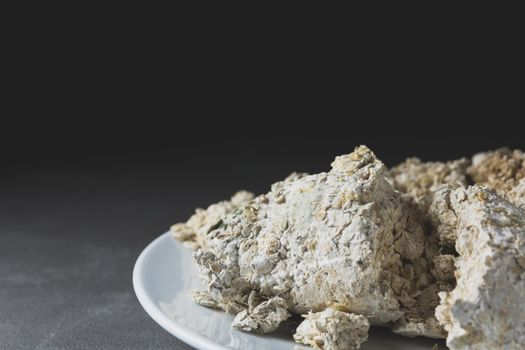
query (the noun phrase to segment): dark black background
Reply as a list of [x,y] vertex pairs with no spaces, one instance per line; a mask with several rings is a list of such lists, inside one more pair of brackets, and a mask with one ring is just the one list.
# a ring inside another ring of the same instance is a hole
[[525,149],[523,94],[516,84],[521,83],[518,57],[502,49],[500,61],[485,60],[474,52],[465,52],[460,44],[444,52],[418,41],[416,53],[408,52],[405,46],[378,35],[375,49],[352,41],[317,36],[302,40],[290,36],[275,44],[254,40],[226,40],[210,31],[193,36],[122,35],[118,30],[95,35],[80,33],[64,38],[64,28],[57,28],[60,38],[34,30],[9,54],[3,98],[0,155],[0,349],[112,349],[129,348],[172,349],[185,347],[150,320],[135,299],[131,284],[132,266],[141,249],[175,222],[185,220],[195,209],[228,197],[240,188],[261,193],[293,171],[324,172],[336,155],[348,153],[357,145],[366,144],[390,167],[413,155],[426,160],[448,160],[503,146]]

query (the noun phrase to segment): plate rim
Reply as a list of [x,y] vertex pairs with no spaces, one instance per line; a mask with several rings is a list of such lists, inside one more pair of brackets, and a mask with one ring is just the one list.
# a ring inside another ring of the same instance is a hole
[[228,350],[228,349],[193,331],[179,325],[163,313],[159,306],[156,305],[149,296],[142,282],[144,273],[144,263],[156,246],[161,244],[167,239],[171,239],[171,233],[168,231],[154,239],[139,255],[134,265],[132,277],[134,291],[141,305],[148,315],[157,323],[168,332],[187,344],[201,350]]

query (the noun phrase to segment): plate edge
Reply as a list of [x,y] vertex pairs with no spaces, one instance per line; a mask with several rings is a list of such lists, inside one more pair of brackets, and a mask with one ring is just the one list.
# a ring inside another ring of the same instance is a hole
[[168,332],[189,345],[201,350],[228,350],[228,349],[211,341],[197,333],[179,326],[166,316],[151,300],[140,282],[141,278],[143,265],[145,258],[155,246],[166,239],[171,239],[171,235],[169,231],[155,238],[141,253],[136,260],[133,270],[132,279],[134,292],[142,307],[153,320]]

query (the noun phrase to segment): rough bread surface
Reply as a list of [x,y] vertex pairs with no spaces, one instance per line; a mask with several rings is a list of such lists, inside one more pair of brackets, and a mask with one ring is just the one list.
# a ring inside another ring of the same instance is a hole
[[441,186],[446,185],[454,187],[467,185],[467,178],[466,173],[469,162],[465,158],[447,162],[423,162],[417,158],[409,158],[402,163],[394,167],[390,171],[390,178],[392,183],[396,189],[409,195],[418,205],[423,211],[427,211],[434,199],[434,195]]
[[370,324],[368,320],[365,316],[348,313],[328,308],[321,312],[315,313],[309,313],[305,315],[305,319],[299,326],[296,331],[294,338],[297,342],[309,345],[316,349],[331,350],[350,350],[359,349],[360,345],[368,339],[368,331]]
[[450,208],[456,217],[455,247],[459,255],[456,261],[456,271],[457,285],[452,291],[440,293],[441,303],[436,312],[436,316],[448,332],[447,345],[452,349],[523,349],[525,342],[525,247],[525,214],[519,208],[485,188],[476,185],[471,187],[445,191]]
[[438,293],[451,290],[455,285],[454,268],[455,258],[453,251],[455,226],[446,225],[451,219],[455,219],[454,213],[448,210],[447,202],[442,200],[444,189],[466,186],[468,181],[466,173],[469,161],[465,159],[446,162],[423,162],[417,158],[410,158],[391,169],[388,178],[395,188],[402,193],[405,199],[414,205],[405,207],[419,222],[424,229],[425,242],[424,251],[424,259],[420,259],[418,264],[413,265],[412,271],[406,271],[415,277],[406,279],[412,281],[410,285],[411,294],[405,295],[404,304],[410,306],[405,315],[392,326],[393,332],[406,336],[425,336],[435,338],[446,338],[446,333],[435,317],[434,312],[435,308],[439,303]]
[[511,150],[507,148],[502,148],[495,151],[479,153],[472,158],[472,165],[468,168],[468,173],[473,182],[484,185],[493,190],[501,196],[524,209],[525,209],[525,153],[520,150]]
[[275,331],[282,322],[288,319],[291,316],[287,310],[287,305],[285,300],[279,297],[273,297],[258,304],[255,302],[256,293],[252,292],[248,300],[248,308],[238,313],[235,318],[232,324],[233,327],[247,332],[264,333],[269,333]]
[[504,149],[478,154],[470,160],[463,159],[447,162],[422,162],[416,158],[409,159],[389,171],[370,149],[360,145],[353,153],[337,157],[328,172],[311,175],[294,173],[284,180],[273,185],[270,192],[256,197],[247,192],[240,192],[231,199],[197,211],[188,221],[172,227],[173,236],[197,251],[193,255],[206,290],[191,292],[191,297],[201,305],[220,309],[235,315],[232,326],[243,331],[262,333],[273,332],[292,315],[306,315],[294,336],[296,341],[321,349],[357,349],[367,338],[369,325],[385,325],[400,335],[445,338],[450,349],[523,349],[525,342],[525,196],[525,156],[523,152]]
[[179,223],[172,225],[171,230],[173,237],[182,242],[183,244],[191,249],[195,250],[206,247],[205,240],[207,232],[225,216],[230,213],[236,208],[249,202],[255,196],[251,193],[246,191],[239,191],[228,201],[223,201],[211,205],[205,210],[200,208],[199,207],[186,223]]
[[224,217],[221,223],[206,235],[207,249],[195,252],[195,260],[200,270],[200,275],[209,293],[223,310],[235,314],[246,310],[250,293],[255,292],[258,299],[265,300],[276,296],[285,300],[291,313],[299,314],[322,311],[335,304],[352,313],[366,315],[372,324],[390,324],[408,313],[423,321],[427,317],[434,317],[428,298],[438,300],[436,287],[431,285],[432,280],[419,276],[430,272],[424,255],[425,236],[417,221],[412,219],[401,196],[386,180],[386,168],[367,147],[360,146],[353,153],[335,158],[330,172],[311,175],[294,176],[273,185],[269,193],[258,197]]

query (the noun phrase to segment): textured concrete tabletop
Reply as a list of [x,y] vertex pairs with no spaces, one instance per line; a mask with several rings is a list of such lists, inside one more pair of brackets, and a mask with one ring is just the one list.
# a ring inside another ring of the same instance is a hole
[[12,166],[0,173],[0,349],[68,349],[191,349],[165,331],[148,316],[137,301],[132,286],[132,271],[134,263],[142,249],[158,235],[168,230],[170,224],[187,218],[194,209],[228,197],[238,189],[243,188],[259,192],[268,190],[269,184],[286,175],[294,167],[301,169],[301,165],[281,163],[271,159],[247,159],[224,166],[224,159],[218,158],[178,161],[173,161],[174,157],[164,155],[85,161],[78,161]]
[[168,171],[159,163],[139,169],[133,164],[106,161],[82,164],[21,167],[5,172],[0,179],[0,349],[191,349],[163,330],[146,314],[137,301],[131,283],[133,265],[140,251],[157,235],[167,230],[171,221],[176,220],[178,210],[184,211],[177,201],[186,194],[177,189],[177,184],[169,181]]

